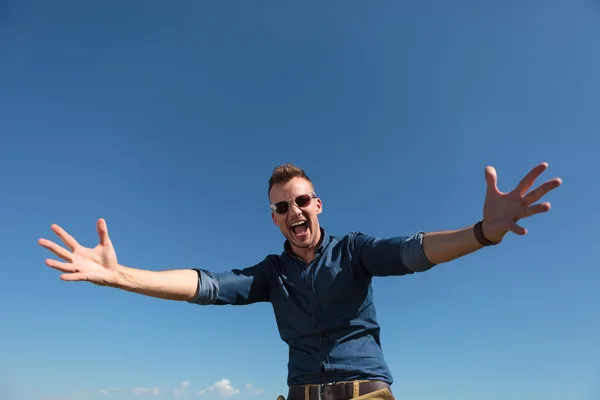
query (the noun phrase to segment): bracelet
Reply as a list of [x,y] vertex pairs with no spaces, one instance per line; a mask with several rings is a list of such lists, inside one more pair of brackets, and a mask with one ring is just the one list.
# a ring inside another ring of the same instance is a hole
[[485,237],[483,233],[482,226],[483,221],[481,220],[475,224],[474,228],[474,232],[476,240],[483,246],[492,246],[496,245],[501,242],[499,241],[494,242],[489,240]]

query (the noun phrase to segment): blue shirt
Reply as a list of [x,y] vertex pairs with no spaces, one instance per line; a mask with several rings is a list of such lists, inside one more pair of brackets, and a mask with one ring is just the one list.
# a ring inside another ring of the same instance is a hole
[[279,255],[272,254],[256,265],[246,268],[216,273],[199,268],[199,292],[197,297],[189,302],[204,305],[245,305],[258,302],[271,302],[281,339],[289,345],[288,385],[337,382],[358,379],[374,379],[393,383],[392,376],[383,355],[380,339],[380,328],[377,321],[371,283],[373,276],[396,276],[429,270],[433,265],[425,256],[422,245],[423,232],[406,237],[379,238],[355,232],[342,236],[329,236],[321,228],[322,238],[314,260],[308,265],[293,254],[287,240],[284,245],[284,251]]

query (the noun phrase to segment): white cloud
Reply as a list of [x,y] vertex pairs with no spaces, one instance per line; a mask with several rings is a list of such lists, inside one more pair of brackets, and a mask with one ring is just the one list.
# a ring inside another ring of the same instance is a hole
[[183,382],[182,382],[180,387],[178,388],[173,390],[173,393],[176,398],[179,398],[185,391],[188,387],[189,387],[190,383],[189,381],[185,381]]
[[150,395],[158,396],[160,394],[160,390],[161,389],[156,386],[152,387],[154,388],[140,388],[140,387],[132,389],[132,392],[135,396]]
[[207,389],[212,393],[214,393],[221,398],[225,398],[240,394],[240,390],[233,387],[229,379],[222,379],[211,386]]
[[[156,386],[150,387],[135,387],[131,389],[107,388],[103,388],[81,392],[76,396],[79,398],[93,398],[106,397],[110,398],[111,393],[123,390],[128,391],[134,396],[139,397],[145,396],[150,397],[156,397],[171,392],[174,399],[178,399],[183,396],[186,391],[191,387],[190,381],[185,381],[181,382],[180,386],[173,389]],[[195,390],[195,394],[199,396],[212,396],[225,399],[242,394],[240,388],[234,387],[229,379],[224,378],[216,382],[207,388]],[[255,394],[260,394],[264,393],[264,389],[255,388],[252,383],[244,384],[245,392]]]
[[264,393],[264,389],[254,389],[252,383],[249,383],[245,385],[246,389],[250,392],[256,394],[260,394]]

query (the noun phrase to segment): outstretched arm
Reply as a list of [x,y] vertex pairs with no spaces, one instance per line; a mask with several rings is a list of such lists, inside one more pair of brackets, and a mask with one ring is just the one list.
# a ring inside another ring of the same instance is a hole
[[483,247],[475,238],[473,225],[458,230],[431,232],[423,234],[423,250],[428,260],[437,265],[442,263],[451,261],[476,251]]
[[480,225],[475,224],[458,230],[434,232],[428,233],[423,236],[423,249],[426,256],[434,265],[450,261],[473,252],[487,245],[500,243],[508,232],[512,232],[518,235],[525,235],[528,231],[518,224],[519,220],[550,210],[550,203],[546,202],[536,204],[545,194],[561,185],[561,178],[555,178],[546,182],[528,193],[529,190],[539,175],[547,169],[548,163],[541,163],[532,169],[512,192],[504,193],[498,191],[496,170],[492,167],[487,167],[485,173],[487,189],[483,212],[483,219]]
[[198,295],[198,275],[197,271],[190,269],[155,271],[136,269],[120,266],[116,281],[112,286],[124,290],[148,296],[169,300],[186,301],[190,301]]
[[97,223],[97,229],[100,240],[99,244],[93,249],[83,247],[70,235],[58,225],[52,225],[52,229],[68,248],[68,250],[51,241],[41,238],[38,243],[66,262],[49,259],[45,260],[47,265],[62,272],[61,279],[67,281],[87,281],[102,286],[108,286],[140,294],[163,299],[183,301],[189,301],[196,297],[199,284],[197,271],[190,269],[186,270],[152,271],[131,268],[118,264],[115,250],[109,237],[106,222],[101,218]]

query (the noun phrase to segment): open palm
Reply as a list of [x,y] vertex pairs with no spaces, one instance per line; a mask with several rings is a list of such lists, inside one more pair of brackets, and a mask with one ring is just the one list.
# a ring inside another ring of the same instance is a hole
[[115,280],[118,266],[116,254],[109,237],[106,223],[103,219],[99,219],[97,223],[97,229],[100,240],[99,244],[94,248],[87,248],[80,245],[75,239],[59,226],[54,224],[51,228],[63,242],[67,246],[68,250],[49,240],[41,238],[38,243],[52,252],[57,256],[67,262],[63,262],[51,259],[46,260],[47,265],[64,273],[59,277],[63,280],[68,281],[86,281],[103,286],[111,284]]
[[550,210],[550,202],[545,202],[534,204],[550,191],[560,186],[562,182],[560,178],[555,178],[545,182],[532,191],[528,192],[536,180],[548,167],[548,163],[541,163],[533,168],[512,191],[505,193],[499,191],[497,185],[497,175],[494,167],[487,167],[485,173],[487,184],[487,190],[483,212],[483,232],[487,239],[494,242],[500,241],[509,231],[519,235],[525,235],[528,231],[517,222],[523,219]]

